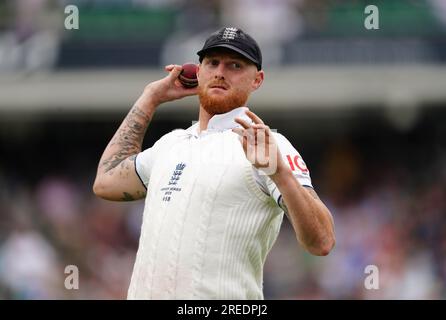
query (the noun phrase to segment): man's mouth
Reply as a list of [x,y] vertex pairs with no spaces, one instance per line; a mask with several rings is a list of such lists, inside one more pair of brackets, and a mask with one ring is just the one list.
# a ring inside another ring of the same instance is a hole
[[227,90],[227,87],[226,87],[222,85],[214,85],[210,86],[211,89],[214,88],[222,89],[223,90]]

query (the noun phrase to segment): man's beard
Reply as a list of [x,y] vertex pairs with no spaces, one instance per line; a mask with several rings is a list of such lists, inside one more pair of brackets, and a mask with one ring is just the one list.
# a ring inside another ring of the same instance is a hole
[[222,114],[230,111],[238,107],[244,106],[248,99],[248,92],[240,90],[235,88],[231,94],[219,95],[215,94],[211,95],[206,92],[206,88],[199,87],[198,95],[201,106],[210,114]]

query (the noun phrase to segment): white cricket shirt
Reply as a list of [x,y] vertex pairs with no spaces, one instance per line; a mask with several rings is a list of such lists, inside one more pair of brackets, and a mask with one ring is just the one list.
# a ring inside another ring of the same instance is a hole
[[[209,121],[207,130],[198,133],[198,122],[185,130],[175,130],[163,136],[150,148],[138,154],[135,163],[137,172],[147,189],[139,246],[128,293],[128,299],[263,299],[263,267],[266,257],[277,237],[283,217],[280,192],[270,178],[261,173],[247,160],[238,136],[231,129],[239,126],[233,119],[239,117],[251,123],[250,119],[245,113],[246,107],[241,107],[221,115],[215,115]],[[273,132],[275,138],[285,162],[289,164],[297,180],[303,185],[312,187],[309,172],[301,156],[286,138],[280,134]]]

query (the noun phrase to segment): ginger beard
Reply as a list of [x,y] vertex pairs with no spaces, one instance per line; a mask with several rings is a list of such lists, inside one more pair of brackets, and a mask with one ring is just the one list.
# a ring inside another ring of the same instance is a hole
[[238,107],[244,106],[248,99],[249,93],[246,91],[241,90],[237,88],[231,88],[227,90],[225,94],[212,94],[207,91],[211,89],[210,87],[214,85],[220,84],[216,82],[213,82],[208,85],[204,87],[199,85],[198,89],[199,89],[198,95],[201,106],[205,109],[207,113],[212,114],[222,114],[230,111]]

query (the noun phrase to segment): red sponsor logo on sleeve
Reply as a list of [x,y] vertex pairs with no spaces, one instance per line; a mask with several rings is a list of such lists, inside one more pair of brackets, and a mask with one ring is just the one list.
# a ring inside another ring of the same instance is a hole
[[308,172],[308,169],[304,161],[303,160],[300,155],[295,155],[292,159],[292,156],[290,155],[286,155],[286,157],[290,166],[291,170],[294,171],[296,170],[296,167],[301,171],[305,173]]

